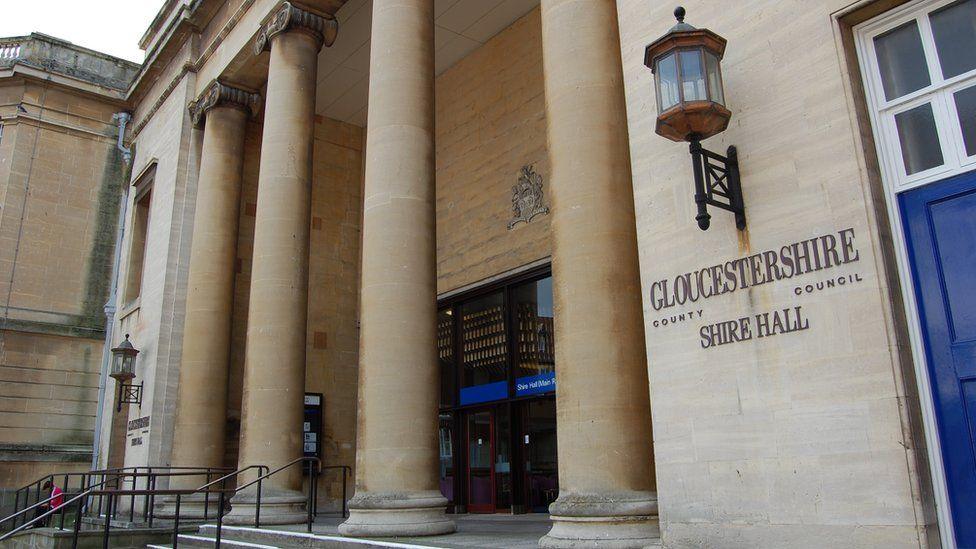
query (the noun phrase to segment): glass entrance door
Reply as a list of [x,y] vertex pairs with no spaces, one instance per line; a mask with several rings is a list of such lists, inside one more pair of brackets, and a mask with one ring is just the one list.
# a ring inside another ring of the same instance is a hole
[[529,512],[546,513],[550,504],[558,497],[557,448],[556,439],[556,414],[554,398],[525,401],[522,416],[523,420],[522,437],[524,464],[524,474],[525,506]]
[[494,414],[489,410],[470,412],[467,417],[466,433],[467,443],[468,511],[472,513],[495,513],[495,472],[493,464],[494,448],[493,440],[494,436]]

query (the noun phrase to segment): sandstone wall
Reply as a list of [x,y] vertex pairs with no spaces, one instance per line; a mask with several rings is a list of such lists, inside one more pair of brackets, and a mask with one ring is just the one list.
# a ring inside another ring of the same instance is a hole
[[[673,25],[672,4],[618,0],[627,98],[647,339],[656,464],[664,540],[670,547],[782,547],[786,539],[791,547],[917,547],[926,545],[924,525],[931,515],[922,501],[920,478],[927,476],[910,418],[911,401],[901,367],[900,331],[892,319],[893,302],[882,247],[887,229],[878,227],[869,161],[864,160],[849,79],[839,25],[830,15],[849,4],[846,0],[749,2],[728,10],[726,1],[700,0],[685,2],[688,23],[716,31],[730,41],[723,66],[726,98],[733,115],[729,131],[706,141],[704,146],[722,154],[730,143],[738,147],[749,228],[739,234],[729,213],[712,208],[712,227],[705,233],[696,228],[692,168],[687,145],[671,142],[654,134],[656,111],[652,72],[643,65],[644,47]],[[659,280],[673,285],[679,275],[849,228],[859,260],[681,305],[661,306]],[[800,307],[808,329],[705,348],[700,330],[719,322],[748,318],[756,330],[756,315]]]
[[120,190],[125,178],[125,167],[115,146],[117,130],[111,116],[122,108],[116,102],[14,76],[0,80],[0,234],[0,472],[0,493],[4,494],[50,473],[86,469],[90,466],[105,321],[103,307],[107,299],[115,242]]
[[508,224],[512,217],[512,189],[523,166],[530,165],[542,176],[544,193],[548,191],[549,175],[542,66],[540,12],[535,9],[438,77],[436,81],[436,189],[438,293],[443,293],[548,257],[550,253],[549,216],[543,215],[508,230]]

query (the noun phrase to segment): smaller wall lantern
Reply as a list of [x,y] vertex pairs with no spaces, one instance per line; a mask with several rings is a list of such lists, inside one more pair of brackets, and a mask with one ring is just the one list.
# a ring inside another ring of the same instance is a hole
[[134,369],[136,356],[140,352],[129,342],[129,334],[125,334],[125,340],[111,350],[113,356],[110,376],[117,380],[119,387],[119,395],[117,412],[121,410],[122,404],[132,403],[141,405],[143,384],[135,385],[130,383],[135,376]]
[[727,40],[707,29],[698,29],[684,22],[685,10],[680,6],[673,12],[678,22],[663,36],[646,47],[645,64],[654,72],[658,111],[656,133],[674,141],[686,141],[690,143],[696,187],[695,200],[698,207],[697,221],[701,230],[707,230],[710,224],[707,204],[733,212],[739,230],[746,228],[735,147],[729,147],[725,157],[702,148],[701,141],[726,130],[732,113],[725,105],[721,66]]

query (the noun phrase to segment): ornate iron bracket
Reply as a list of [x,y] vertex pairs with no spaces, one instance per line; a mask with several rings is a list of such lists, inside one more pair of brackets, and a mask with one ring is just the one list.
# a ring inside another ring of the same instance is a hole
[[736,147],[730,146],[727,150],[727,156],[723,156],[703,148],[699,139],[691,139],[690,150],[692,157],[695,182],[695,200],[697,207],[696,221],[702,231],[709,229],[711,216],[707,211],[708,204],[734,213],[737,228],[742,231],[746,226],[746,218],[744,209]]
[[143,383],[136,385],[123,382],[119,384],[119,395],[117,411],[122,411],[122,404],[137,404],[141,407],[143,391]]

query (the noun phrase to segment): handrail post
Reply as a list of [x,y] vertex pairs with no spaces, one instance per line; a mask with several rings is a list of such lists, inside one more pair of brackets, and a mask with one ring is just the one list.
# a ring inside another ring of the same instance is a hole
[[342,466],[342,514],[343,518],[348,518],[347,511],[347,470],[346,466]]
[[176,494],[176,501],[174,513],[174,522],[172,538],[172,543],[173,549],[177,549],[178,541],[179,525],[181,494]]
[[[144,496],[143,509],[143,522],[148,521],[149,503],[149,495]],[[152,471],[152,467],[148,467],[148,474],[145,478],[144,484],[147,491],[150,489],[150,480],[153,474]]]
[[[59,508],[59,529],[64,531],[64,524],[65,514],[63,508]],[[69,489],[69,475],[65,473],[64,477],[63,490],[63,494],[67,494]],[[62,498],[62,507],[65,496],[63,495]],[[53,504],[51,507],[53,508]]]
[[209,497],[210,489],[211,475],[208,468],[206,476],[206,481],[207,487],[204,493],[205,494],[204,517],[204,521],[208,520],[209,508]]
[[108,499],[108,512],[105,517],[105,522],[103,532],[103,549],[109,549],[109,544],[110,526],[113,503],[115,499],[114,494],[110,493]]
[[260,528],[260,515],[261,499],[262,489],[263,475],[261,475],[259,468],[259,479],[257,483],[257,495],[255,509],[255,528]]
[[[15,498],[14,513],[16,514],[20,512],[19,504],[20,496],[20,490],[18,489],[15,493]],[[15,517],[12,525],[12,529],[17,527],[18,518]]]
[[79,533],[80,533],[80,527],[82,520],[82,506],[87,497],[82,497],[76,501],[77,506],[75,520],[73,527],[73,531],[72,544],[71,549],[77,549]]
[[[96,518],[102,514],[103,503],[104,495],[103,493],[99,493],[98,509],[96,514]],[[105,488],[104,486],[105,482],[105,477],[104,473],[99,476],[101,480],[99,484],[104,491]]]
[[221,489],[219,496],[219,505],[218,510],[216,534],[215,539],[215,546],[219,549],[221,542],[222,523],[223,515],[225,493]]
[[157,477],[154,475],[147,480],[147,483],[151,483],[151,492],[148,498],[149,503],[148,508],[148,515],[147,519],[149,528],[152,528],[154,521],[154,506],[156,486],[156,481]]
[[134,492],[137,488],[139,470],[138,466],[133,474],[131,483],[133,492],[130,496],[130,520],[129,518],[130,525],[134,523],[135,494]]
[[314,482],[312,470],[312,462],[308,460],[309,484],[307,503],[307,532],[312,533],[312,502],[313,498]]

